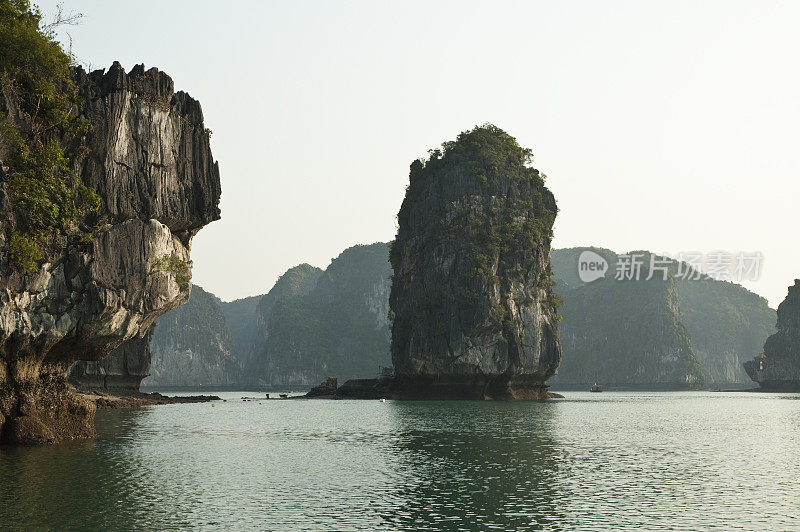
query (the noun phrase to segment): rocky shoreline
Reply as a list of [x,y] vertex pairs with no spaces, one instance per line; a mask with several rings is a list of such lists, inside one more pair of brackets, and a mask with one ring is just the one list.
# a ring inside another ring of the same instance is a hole
[[99,390],[97,391],[78,392],[77,395],[83,399],[94,403],[98,410],[133,409],[148,406],[177,404],[198,403],[202,403],[221,400],[220,396],[210,395],[174,396],[166,396],[156,392],[146,393],[141,392],[122,395],[115,395]]
[[17,418],[6,429],[2,443],[9,443],[21,445],[41,445],[57,443],[64,441],[96,437],[94,422],[95,415],[98,410],[131,409],[140,408],[146,406],[209,402],[221,399],[217,396],[165,396],[155,392],[147,394],[139,392],[121,395],[115,395],[101,391],[78,391],[71,389],[59,395],[59,406],[63,406],[65,400],[69,401],[71,415],[63,416],[59,410],[54,410],[49,417],[23,415]]

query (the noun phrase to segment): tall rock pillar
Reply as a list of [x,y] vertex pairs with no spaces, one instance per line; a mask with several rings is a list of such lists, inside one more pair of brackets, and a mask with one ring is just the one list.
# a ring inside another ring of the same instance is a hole
[[395,372],[395,391],[400,398],[488,398],[539,399],[547,397],[546,379],[555,373],[562,357],[558,334],[558,300],[551,289],[550,246],[557,207],[552,193],[544,186],[544,175],[530,166],[531,151],[520,147],[514,138],[493,125],[485,125],[460,134],[455,141],[444,143],[441,150],[432,150],[428,159],[415,161],[411,166],[409,187],[398,215],[399,230],[389,256],[394,270],[389,309],[393,318],[391,351]]

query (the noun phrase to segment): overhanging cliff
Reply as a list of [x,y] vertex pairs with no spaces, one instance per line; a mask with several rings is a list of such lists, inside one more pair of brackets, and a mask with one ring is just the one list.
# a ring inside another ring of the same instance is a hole
[[[124,342],[107,356],[101,360],[91,361],[78,361],[73,365],[68,374],[69,382],[80,390],[90,392],[106,392],[119,395],[138,394],[141,381],[150,374],[152,355],[150,345],[153,335],[154,325],[147,332],[143,337],[136,336]],[[193,287],[192,294],[197,290]]]
[[[40,443],[93,435],[94,406],[70,395],[65,373],[76,360],[100,360],[126,340],[145,335],[156,317],[186,301],[190,288],[190,246],[193,235],[211,221],[219,219],[220,184],[218,167],[211,155],[208,130],[204,126],[200,104],[184,92],[175,92],[172,79],[163,72],[138,65],[127,74],[117,62],[107,71],[72,71],[78,98],[75,111],[89,123],[87,132],[62,140],[71,156],[72,171],[99,195],[101,216],[93,233],[54,232],[55,245],[48,246],[39,262],[28,271],[14,264],[9,253],[9,239],[28,224],[24,213],[16,215],[7,197],[17,169],[5,162],[1,179],[3,219],[0,223],[0,370],[0,439],[7,442]],[[21,131],[30,127],[32,119],[21,110],[15,91],[6,89],[0,99],[0,108]]]

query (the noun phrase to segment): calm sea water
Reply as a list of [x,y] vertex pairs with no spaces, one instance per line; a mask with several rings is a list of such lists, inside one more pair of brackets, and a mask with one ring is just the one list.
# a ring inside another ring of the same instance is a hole
[[799,529],[800,520],[800,395],[773,395],[749,393],[570,393],[567,399],[547,403],[469,402],[285,401],[242,402],[242,393],[228,393],[226,403],[159,406],[135,411],[104,412],[98,416],[98,440],[34,449],[0,448],[0,528],[69,528],[87,530],[240,529],[283,530],[379,530],[678,529]]

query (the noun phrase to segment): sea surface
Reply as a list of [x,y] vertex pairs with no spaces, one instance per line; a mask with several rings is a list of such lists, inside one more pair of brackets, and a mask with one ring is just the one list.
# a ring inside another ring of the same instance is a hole
[[800,394],[684,392],[665,393],[567,392],[567,399],[548,402],[425,402],[302,400],[242,401],[250,393],[221,393],[227,402],[158,406],[131,411],[102,412],[97,416],[98,439],[42,448],[0,448],[0,529],[161,530],[179,529],[266,530],[472,530],[745,529],[800,530]]

